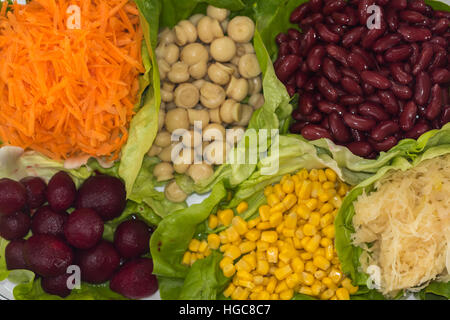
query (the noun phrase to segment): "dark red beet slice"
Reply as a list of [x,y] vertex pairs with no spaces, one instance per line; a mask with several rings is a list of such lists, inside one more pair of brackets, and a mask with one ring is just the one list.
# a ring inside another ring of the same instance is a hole
[[99,244],[92,248],[87,250],[81,250],[77,251],[76,261],[81,270],[81,279],[89,283],[98,284],[108,281],[113,275],[120,263],[120,257],[113,245],[109,242],[103,240]]
[[24,258],[26,263],[32,271],[44,277],[54,277],[66,273],[67,267],[73,263],[74,255],[72,249],[60,239],[52,235],[34,235],[26,241],[24,248]]
[[29,208],[34,209],[38,208],[43,205],[46,201],[46,192],[47,186],[44,180],[38,177],[27,177],[20,180],[20,181],[26,190],[27,202]]
[[23,254],[23,248],[26,241],[23,239],[17,239],[19,240],[14,240],[8,243],[8,244],[5,249],[5,257],[7,268],[8,270],[21,269],[27,269],[27,267]]
[[110,289],[131,299],[140,299],[153,295],[158,289],[158,285],[156,276],[152,274],[153,268],[153,263],[151,259],[145,258],[139,258],[125,263],[113,277],[110,282]]
[[129,220],[121,223],[117,228],[114,235],[114,245],[120,255],[124,258],[136,258],[148,252],[149,252],[149,242],[151,234],[149,226],[144,222],[140,220]]
[[67,212],[55,212],[48,206],[44,206],[37,210],[34,214],[32,218],[31,231],[32,229],[33,234],[48,234],[60,237],[64,237],[64,230],[63,228],[64,224],[68,218]]
[[78,192],[78,196],[76,204],[76,209],[85,208],[90,208],[95,210],[105,221],[113,219],[119,216],[124,210],[126,203],[126,193],[124,184],[121,180],[114,177],[103,175],[96,175],[98,176],[93,176],[87,179],[80,188]]
[[64,226],[64,234],[69,244],[80,249],[88,249],[94,247],[100,240],[102,236],[104,228],[103,220],[101,218],[93,209],[78,209],[70,214]]
[[63,298],[67,297],[71,292],[71,288],[70,290],[67,285],[67,281],[70,276],[70,274],[63,274],[55,277],[51,277],[43,278],[41,281],[41,285],[43,289],[46,293],[59,296]]
[[51,178],[48,185],[46,195],[49,204],[54,211],[64,211],[71,207],[75,201],[76,195],[76,187],[72,179],[66,172],[60,171]]
[[13,240],[22,238],[27,235],[30,229],[31,222],[31,218],[27,214],[23,212],[17,212],[9,214],[0,216],[0,236],[8,240]]
[[25,207],[26,203],[26,190],[24,186],[18,182],[7,178],[2,178],[0,181],[0,215],[9,214],[20,211]]

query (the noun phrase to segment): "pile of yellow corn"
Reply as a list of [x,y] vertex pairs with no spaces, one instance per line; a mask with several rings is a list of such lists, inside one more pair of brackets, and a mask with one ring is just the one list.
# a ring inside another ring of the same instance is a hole
[[209,227],[213,229],[221,225],[230,226],[218,234],[210,234],[206,241],[192,240],[183,258],[183,263],[189,265],[209,255],[212,250],[219,249],[224,256],[220,263],[220,267],[226,277],[234,277],[224,292],[225,296],[237,300],[290,300],[296,292],[317,297],[324,300],[345,300],[359,289],[352,285],[350,279],[344,276],[334,246],[334,220],[342,201],[348,190],[348,186],[338,180],[335,172],[330,169],[321,170],[313,169],[309,172],[304,169],[294,175],[285,175],[277,185],[267,187],[264,191],[268,204],[259,207],[259,217],[248,221],[243,220],[239,215],[248,209],[248,204],[243,202],[236,207],[237,216],[231,209],[219,210],[216,215],[209,215]]

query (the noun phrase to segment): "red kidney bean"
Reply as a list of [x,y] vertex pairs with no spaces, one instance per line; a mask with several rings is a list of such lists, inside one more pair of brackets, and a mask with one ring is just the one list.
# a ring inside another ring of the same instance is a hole
[[434,16],[437,18],[445,18],[450,19],[450,12],[437,10],[435,11],[434,12]]
[[440,46],[433,47],[435,51],[438,50],[435,54],[433,59],[428,68],[428,71],[432,71],[437,68],[442,67],[444,67],[447,63],[448,59],[447,58],[447,54],[445,51],[445,50],[438,49],[436,48]]
[[289,41],[289,38],[287,34],[283,33],[280,33],[276,36],[275,40],[278,45],[282,44],[281,43]]
[[447,69],[441,68],[440,68],[433,70],[433,71],[431,75],[431,79],[433,83],[442,84],[450,82],[450,71]]
[[356,71],[359,72],[361,72],[368,69],[369,68],[367,63],[363,56],[355,52],[352,52],[348,55],[347,59],[348,65]]
[[326,47],[326,51],[330,57],[334,58],[336,60],[346,67],[348,67],[347,56],[348,58],[348,52],[343,48],[333,44],[328,44]]
[[317,140],[323,138],[327,138],[331,140],[332,138],[327,129],[324,128],[318,125],[310,124],[306,124],[301,130],[301,132],[302,136],[308,140]]
[[400,10],[399,16],[401,20],[412,23],[429,23],[429,19],[420,13],[416,11],[410,10],[402,10],[401,12]]
[[323,119],[323,114],[317,111],[313,111],[313,112],[305,117],[308,122],[315,123],[320,123]]
[[448,29],[449,28],[450,20],[446,18],[441,18],[435,23],[431,29],[434,34],[441,34],[445,33]]
[[395,9],[399,9],[401,10],[406,8],[407,6],[407,0],[391,0],[389,4],[390,8]]
[[331,81],[335,83],[338,83],[341,79],[341,75],[339,71],[338,71],[334,62],[330,59],[326,57],[325,57],[323,61],[322,71],[325,76]]
[[374,149],[379,152],[385,152],[387,151],[396,145],[398,141],[396,137],[395,136],[391,136],[380,142],[372,141],[371,140],[371,144]]
[[442,99],[443,105],[447,105],[450,104],[450,95],[449,90],[445,89],[447,90],[442,90]]
[[350,6],[346,6],[343,11],[349,18],[348,26],[353,26],[357,24],[358,20],[357,11],[351,7]]
[[363,33],[365,29],[365,27],[361,26],[360,27],[356,27],[350,30],[343,36],[342,41],[342,45],[347,48],[355,44],[360,40]]
[[342,88],[347,92],[352,95],[362,96],[363,94],[362,88],[361,87],[357,82],[352,79],[348,77],[343,77],[341,81]]
[[291,54],[291,50],[288,42],[282,42],[279,47],[279,51],[278,53],[279,57],[283,57],[288,55]]
[[351,128],[350,129],[350,130],[352,137],[354,141],[364,141],[365,139],[365,133],[361,131]]
[[332,15],[332,17],[335,22],[336,23],[342,25],[349,25],[350,21],[350,17],[347,14],[338,12],[333,12]]
[[[412,53],[410,57],[409,61],[411,65],[415,65],[417,62],[419,58],[420,52],[420,48],[418,44],[416,43],[411,43]],[[406,68],[405,67],[405,72],[406,70]],[[408,67],[410,66],[408,65],[407,65]],[[407,71],[407,72],[411,72],[409,71]]]
[[386,21],[390,31],[394,32],[397,31],[399,23],[398,22],[398,16],[397,11],[393,10],[387,10],[386,15]]
[[373,128],[371,132],[371,138],[376,141],[379,142],[383,141],[386,138],[393,135],[399,131],[400,130],[399,126],[395,121],[391,120],[387,120],[380,123]]
[[291,29],[288,29],[288,37],[292,40],[297,40],[297,41],[301,39],[302,35],[302,33],[298,30],[293,28],[289,28]]
[[418,42],[430,40],[432,35],[430,30],[426,28],[422,27],[402,26],[400,26],[397,31],[402,35],[404,40],[408,42]]
[[360,104],[364,102],[364,98],[362,96],[354,95],[345,95],[341,97],[340,96],[339,103],[343,105],[356,105]]
[[298,7],[291,13],[290,18],[290,22],[294,24],[298,23],[302,20],[303,20],[309,11],[309,3],[304,3]]
[[397,62],[405,60],[410,57],[411,53],[412,53],[412,49],[410,45],[400,45],[389,49],[385,52],[384,57],[385,61],[390,62]]
[[390,0],[376,0],[376,4],[380,6],[384,6],[388,4]]
[[340,70],[343,75],[348,77],[359,83],[361,79],[360,78],[359,74],[353,70],[348,68],[341,68]]
[[402,100],[408,100],[412,97],[413,93],[411,89],[407,86],[401,85],[396,83],[392,81],[391,83],[392,85],[390,89],[394,94],[396,97]]
[[378,29],[374,29],[368,30],[362,38],[361,43],[362,47],[364,48],[368,48],[372,47],[376,40],[382,36],[385,32],[386,28],[384,23],[382,23],[382,27]]
[[325,3],[325,4],[322,11],[324,15],[329,15],[333,13],[334,12],[339,11],[345,7],[346,5],[346,1],[342,0],[330,0]]
[[441,115],[440,122],[441,126],[442,126],[450,122],[450,105],[446,105],[443,109]]
[[323,58],[326,52],[325,47],[321,45],[317,45],[311,49],[307,57],[307,62],[308,66],[311,71],[316,72],[321,68],[322,64]]
[[367,101],[359,105],[358,110],[359,114],[360,114],[364,116],[371,117],[379,121],[385,121],[389,119],[390,117],[379,104],[369,101]]
[[314,99],[311,93],[305,92],[299,97],[298,108],[298,109],[302,115],[307,115],[311,114],[314,108]]
[[417,75],[416,80],[414,99],[417,104],[421,106],[425,105],[428,101],[429,95],[430,97],[431,84],[431,80],[428,74],[422,71]]
[[326,129],[328,130],[330,129],[328,117],[324,117],[320,124],[320,126],[321,126]]
[[351,49],[351,51],[358,54],[364,58],[364,60],[369,68],[376,68],[377,66],[377,62],[375,58],[365,50],[362,48],[358,46],[354,45]]
[[361,157],[366,157],[370,155],[373,151],[374,150],[370,143],[369,143],[365,141],[356,141],[346,145],[349,150],[354,154]]
[[396,45],[401,42],[402,37],[400,35],[396,34],[389,34],[377,40],[374,44],[372,48],[375,52],[383,52],[388,49]]
[[338,142],[343,143],[349,142],[351,138],[351,136],[350,132],[348,128],[345,124],[342,118],[338,113],[334,112],[330,114],[328,118],[330,130],[332,135]]
[[303,115],[299,109],[298,107],[297,109],[293,110],[292,114],[291,114],[294,120],[299,121],[304,121],[306,120],[304,115]]
[[375,120],[370,118],[364,117],[357,115],[349,113],[345,113],[343,117],[345,122],[349,127],[362,131],[370,131],[376,124]]
[[367,83],[376,88],[381,89],[388,89],[390,86],[390,82],[386,77],[382,76],[379,72],[369,71],[362,71],[361,76],[362,80]]
[[300,48],[302,55],[306,55],[312,47],[313,47],[317,40],[317,35],[314,29],[315,28],[310,28],[304,35],[300,43]]
[[307,64],[305,60],[301,65],[300,67],[300,71],[307,74],[309,73],[309,69]]
[[417,139],[423,134],[431,129],[430,125],[428,123],[424,122],[420,122],[416,124],[415,124],[413,128],[405,133],[405,137],[408,138],[413,139]]
[[320,111],[326,114],[329,114],[333,112],[338,112],[336,113],[342,114],[345,112],[345,108],[338,104],[334,103],[324,100],[318,102],[317,106]]
[[310,0],[309,3],[309,7],[312,12],[320,12],[321,8],[322,10],[322,4],[323,6],[322,0]]
[[401,130],[406,131],[408,131],[412,129],[414,125],[416,119],[417,113],[417,106],[414,101],[410,101],[404,106],[403,110],[400,115],[399,119],[399,123]]
[[422,47],[422,51],[421,51],[417,62],[414,66],[412,72],[415,76],[416,75],[420,72],[426,69],[429,65],[433,56],[434,51],[432,46],[428,43],[424,43]]
[[297,134],[300,134],[302,130],[305,126],[309,124],[308,122],[297,122],[293,124],[292,124],[290,128],[290,132]]
[[395,81],[405,85],[413,81],[413,77],[403,69],[403,65],[399,63],[391,63],[390,68],[391,74]]
[[298,68],[302,60],[301,58],[295,55],[289,55],[285,57],[284,57],[276,69],[276,73],[281,82],[286,82],[289,78],[292,74],[293,75]]
[[343,26],[336,24],[328,24],[327,26],[329,30],[339,35],[339,36],[343,36],[347,30],[348,29],[344,26]]
[[367,101],[368,101],[380,104],[382,103],[380,98],[379,98],[377,94],[374,94],[370,95],[366,97]]
[[413,0],[408,2],[408,9],[420,12],[421,13],[426,13],[428,10],[426,5],[424,1],[422,0]]
[[317,23],[322,22],[324,18],[322,14],[320,13],[315,13],[301,20],[299,24],[302,28],[315,25]]
[[371,95],[375,93],[376,90],[375,87],[372,86],[367,83],[363,82],[362,85],[363,92],[367,95]]
[[301,54],[300,44],[299,41],[295,40],[290,40],[288,43],[288,45],[290,53],[295,55],[300,56]]
[[386,90],[387,91],[379,90],[377,93],[381,103],[384,107],[387,112],[394,115],[398,114],[399,110],[399,107],[397,99],[396,99],[394,94],[390,91]]
[[335,43],[339,42],[340,38],[341,37],[337,34],[328,29],[328,27],[321,23],[317,23],[315,26],[315,28],[318,34],[321,38],[323,40],[327,42]]
[[296,94],[296,89],[294,85],[291,84],[287,84],[285,85],[288,93],[291,98]]
[[373,0],[360,0],[358,3],[358,13],[359,21],[362,26],[366,26],[367,22],[367,18],[369,17],[368,8],[370,6],[375,4],[375,1]]
[[306,83],[303,88],[307,91],[313,91],[315,88],[315,78],[310,78]]
[[446,38],[439,36],[434,36],[436,37],[432,37],[430,41],[428,42],[432,44],[441,46],[444,51],[447,48],[448,44],[448,42]]
[[441,112],[442,106],[442,91],[441,87],[437,84],[435,84],[431,89],[431,97],[429,105],[427,107],[426,112],[425,114],[427,119],[432,120],[433,120],[438,117]]
[[348,94],[338,86],[336,86],[335,89],[337,94],[339,98],[346,95]]
[[317,79],[316,84],[316,85],[318,89],[321,93],[328,101],[335,102],[338,100],[338,95],[335,89],[325,77],[322,76]]
[[302,88],[306,83],[309,77],[307,74],[300,71],[299,70],[296,74],[296,82],[297,88]]

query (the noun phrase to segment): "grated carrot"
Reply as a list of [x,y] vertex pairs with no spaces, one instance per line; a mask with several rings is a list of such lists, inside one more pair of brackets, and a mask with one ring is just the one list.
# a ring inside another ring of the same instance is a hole
[[[0,139],[3,143],[37,151],[57,160],[61,160],[86,154],[116,160],[128,136],[128,128],[137,99],[139,74],[144,72],[141,60],[141,46],[143,35],[138,20],[138,12],[134,3],[128,0],[34,0],[24,6],[3,1],[0,12]],[[66,13],[69,5],[77,5],[81,11],[81,29],[67,29],[67,20],[71,15]]]

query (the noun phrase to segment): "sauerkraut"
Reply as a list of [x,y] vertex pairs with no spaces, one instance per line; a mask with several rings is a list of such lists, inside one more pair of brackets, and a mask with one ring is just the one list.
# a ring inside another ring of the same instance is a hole
[[422,287],[432,280],[449,281],[450,259],[450,154],[424,161],[414,168],[404,171],[391,172],[375,183],[375,190],[368,194],[363,194],[354,202],[355,214],[352,221],[356,231],[353,235],[353,244],[365,248],[365,254],[361,255],[360,261],[363,269],[366,273],[369,266],[377,266],[381,271],[378,285],[381,292],[388,295],[402,289],[414,290]]

